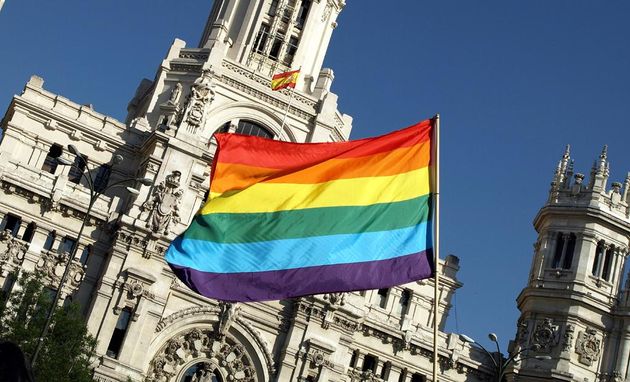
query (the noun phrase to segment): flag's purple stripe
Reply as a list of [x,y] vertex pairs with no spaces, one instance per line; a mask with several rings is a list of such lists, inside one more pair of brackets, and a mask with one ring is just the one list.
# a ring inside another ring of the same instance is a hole
[[276,300],[313,294],[382,288],[402,284],[433,276],[433,262],[431,249],[418,253],[384,260],[355,263],[319,266],[304,268],[262,272],[230,273],[229,274],[204,272],[185,267],[169,264],[179,279],[193,290],[204,296],[216,299],[230,301],[255,301]]

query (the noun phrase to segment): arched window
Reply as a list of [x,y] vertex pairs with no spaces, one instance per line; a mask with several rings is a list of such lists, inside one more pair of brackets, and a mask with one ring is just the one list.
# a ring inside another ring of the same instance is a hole
[[236,128],[236,133],[241,134],[254,136],[266,138],[271,139],[273,138],[273,134],[267,129],[259,124],[251,121],[245,120],[240,120]]
[[186,371],[182,377],[181,382],[191,382],[202,381],[219,382],[223,382],[223,379],[217,370],[211,365],[207,363],[203,362],[199,362],[189,367]]

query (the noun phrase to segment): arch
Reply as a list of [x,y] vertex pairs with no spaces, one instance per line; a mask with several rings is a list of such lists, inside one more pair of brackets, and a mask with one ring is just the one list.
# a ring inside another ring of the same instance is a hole
[[[220,373],[225,377],[234,376],[237,372],[240,377],[248,377],[242,381],[267,382],[275,372],[272,355],[267,344],[258,332],[244,318],[239,316],[229,328],[226,335],[220,335],[217,330],[221,310],[217,307],[192,307],[172,314],[161,320],[156,329],[157,334],[149,346],[147,363],[148,367],[146,381],[156,381],[160,380],[177,381],[177,377],[184,374],[183,367],[190,366],[206,358],[221,366]],[[241,362],[225,362],[228,358],[237,359]],[[240,363],[241,368],[237,367]]]
[[262,105],[249,102],[241,102],[229,103],[218,107],[212,110],[206,124],[204,131],[204,138],[210,139],[213,133],[222,127],[225,123],[237,118],[249,120],[260,124],[272,132],[277,139],[292,142],[296,142],[296,138],[291,129],[287,124],[282,128],[283,115],[277,115]]

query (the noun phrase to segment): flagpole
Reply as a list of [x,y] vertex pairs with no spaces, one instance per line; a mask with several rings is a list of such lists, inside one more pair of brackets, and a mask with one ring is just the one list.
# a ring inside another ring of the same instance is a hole
[[295,91],[295,87],[292,87],[291,93],[290,94],[290,98],[286,109],[284,114],[281,126],[281,131],[283,130],[285,123],[290,107],[292,103],[294,91]]
[[433,245],[434,255],[434,305],[433,309],[434,313],[433,338],[433,382],[438,382],[437,372],[438,366],[438,332],[439,292],[439,245],[440,241],[439,230],[439,199],[440,185],[439,162],[439,134],[440,118],[438,113],[433,119],[433,140],[432,144],[434,148],[433,150],[434,170],[434,191],[433,195],[434,199],[434,241]]
[[[283,130],[286,120],[290,107],[292,103],[293,97],[295,90],[295,86],[297,86],[297,80],[296,82],[292,88],[290,95],[290,98],[286,109],[284,114],[280,130]],[[300,66],[297,71],[301,74],[301,66]]]

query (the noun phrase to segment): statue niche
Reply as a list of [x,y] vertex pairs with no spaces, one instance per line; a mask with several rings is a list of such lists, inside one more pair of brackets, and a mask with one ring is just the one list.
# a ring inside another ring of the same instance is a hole
[[151,229],[153,232],[168,235],[173,224],[177,224],[180,222],[179,207],[184,190],[179,188],[180,184],[181,172],[176,170],[169,175],[154,189],[150,199],[141,205],[141,220],[144,212],[148,212],[146,219],[146,227]]

